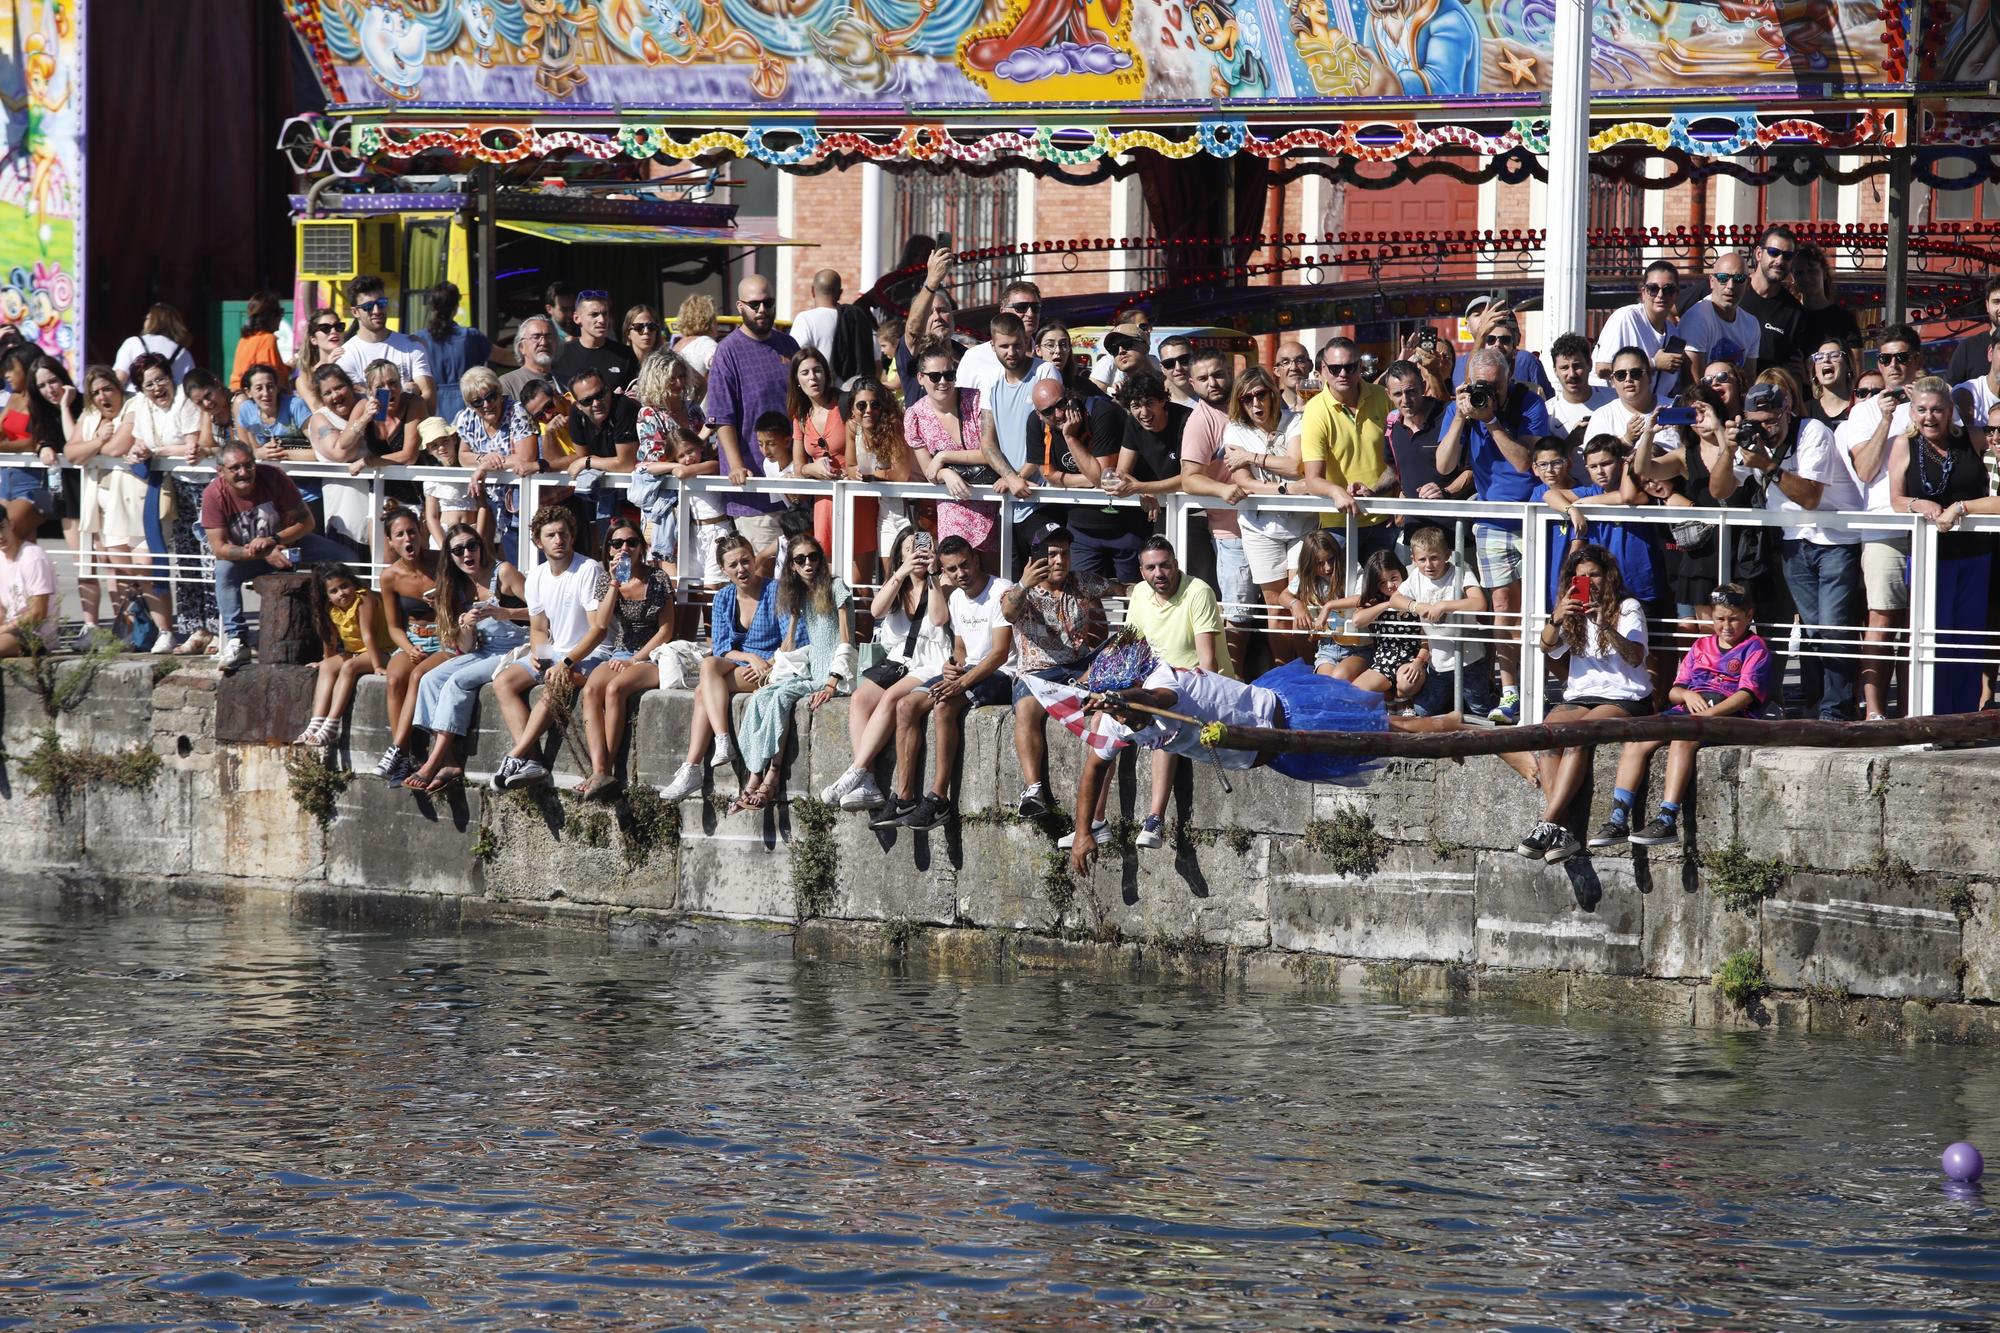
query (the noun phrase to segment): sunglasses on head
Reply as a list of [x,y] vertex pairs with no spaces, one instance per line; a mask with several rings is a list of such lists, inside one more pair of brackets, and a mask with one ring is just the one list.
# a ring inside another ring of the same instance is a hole
[[590,289],[578,292],[575,300],[579,302],[586,301],[609,301],[610,294],[607,290],[599,289]]
[[1731,286],[1739,285],[1748,281],[1748,275],[1744,273],[1714,273],[1710,275],[1711,281]]
[[469,541],[452,544],[449,549],[452,556],[462,558],[478,554],[481,550],[481,544]]

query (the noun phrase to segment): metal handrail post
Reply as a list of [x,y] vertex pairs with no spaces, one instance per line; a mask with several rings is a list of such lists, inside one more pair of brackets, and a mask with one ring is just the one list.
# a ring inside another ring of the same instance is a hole
[[1939,651],[1937,636],[1937,606],[1939,533],[1934,523],[1924,522],[1916,525],[1911,544],[1911,569],[1909,581],[1909,604],[1908,691],[1910,696],[1906,709],[1907,716],[1927,716],[1935,711],[1935,673]]
[[1542,524],[1538,520],[1543,510],[1538,505],[1524,504],[1521,509],[1521,523],[1523,578],[1520,618],[1520,653],[1517,676],[1520,699],[1520,717],[1523,722],[1540,722],[1545,714],[1547,672],[1540,645],[1540,621],[1546,617],[1547,553]]

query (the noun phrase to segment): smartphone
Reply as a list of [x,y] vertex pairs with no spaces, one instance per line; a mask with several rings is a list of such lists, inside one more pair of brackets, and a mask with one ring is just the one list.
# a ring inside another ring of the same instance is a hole
[[1593,600],[1591,577],[1579,574],[1572,577],[1569,592],[1570,597],[1584,606],[1589,606]]
[[375,400],[380,414],[386,415],[389,411],[395,395],[389,388],[380,388],[374,391]]
[[1670,335],[1663,340],[1660,350],[1673,355],[1681,355],[1685,353],[1687,345],[1684,338],[1679,334]]
[[1435,348],[1438,342],[1438,336],[1434,328],[1426,328],[1419,331],[1416,337],[1418,345],[1425,348]]
[[1693,407],[1669,406],[1658,409],[1654,423],[1658,426],[1692,426],[1697,418]]
[[927,556],[931,555],[934,550],[934,539],[930,533],[926,531],[919,530],[912,540],[914,549]]

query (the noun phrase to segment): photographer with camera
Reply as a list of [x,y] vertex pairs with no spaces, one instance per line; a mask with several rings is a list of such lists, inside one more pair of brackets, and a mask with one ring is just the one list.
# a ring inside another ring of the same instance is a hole
[[[1899,323],[1884,330],[1879,340],[1876,373],[1884,387],[1872,396],[1857,397],[1845,421],[1836,428],[1836,446],[1863,498],[1862,507],[1871,513],[1893,513],[1889,459],[1893,442],[1908,430],[1910,419],[1909,386],[1921,372],[1921,339],[1914,328]],[[1860,677],[1866,717],[1887,717],[1892,680],[1900,674],[1900,664],[1890,648],[1891,633],[1906,624],[1909,602],[1906,569],[1911,546],[1907,535],[1884,532],[1870,537],[1862,545],[1861,564],[1866,608],[1865,655]]]
[[[1530,443],[1550,431],[1543,399],[1513,379],[1507,355],[1497,348],[1481,348],[1468,358],[1465,380],[1445,409],[1436,457],[1437,472],[1450,476],[1468,456],[1478,498],[1490,501],[1526,502],[1536,487],[1530,460]],[[1521,607],[1522,547],[1519,523],[1495,520],[1477,522],[1473,528],[1480,584],[1490,592],[1496,633],[1501,640],[1496,649],[1502,695],[1489,717],[1495,723],[1511,724],[1519,721],[1519,646],[1507,640],[1518,631],[1518,613]]]
[[[1762,508],[1777,513],[1800,514],[1860,509],[1861,492],[1840,456],[1831,430],[1823,423],[1802,417],[1797,409],[1802,395],[1790,372],[1776,368],[1762,372],[1746,397],[1744,412],[1731,439],[1732,461],[1746,466],[1754,476],[1744,484],[1735,470],[1715,473],[1713,490],[1725,500],[1742,484],[1762,487]],[[1783,527],[1780,544],[1784,581],[1799,614],[1803,641],[1801,674],[1806,705],[1827,721],[1853,720],[1857,663],[1848,631],[1860,622],[1863,604],[1859,533],[1804,522]]]

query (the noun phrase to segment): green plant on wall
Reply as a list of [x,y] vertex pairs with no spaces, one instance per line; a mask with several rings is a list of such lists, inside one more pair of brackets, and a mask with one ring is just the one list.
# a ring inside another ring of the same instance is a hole
[[677,805],[663,800],[653,787],[636,785],[628,789],[623,802],[623,814],[619,822],[620,845],[628,868],[637,870],[647,864],[659,849],[678,846],[682,835],[681,812]]
[[1364,811],[1345,809],[1336,812],[1331,819],[1308,821],[1304,839],[1307,849],[1325,861],[1336,873],[1353,876],[1366,876],[1378,869],[1388,850],[1388,840],[1377,831],[1372,816]]
[[1754,858],[1740,841],[1733,841],[1724,848],[1704,855],[1701,860],[1702,868],[1708,873],[1710,890],[1723,904],[1727,910],[1746,913],[1754,910],[1759,903],[1777,893],[1791,873],[1791,865],[1782,857]]
[[1070,853],[1064,850],[1052,847],[1044,851],[1043,891],[1055,913],[1052,929],[1059,931],[1075,902],[1077,887],[1070,865]]
[[285,761],[290,792],[300,809],[314,818],[324,827],[336,818],[338,799],[353,779],[353,772],[331,767],[320,752],[310,747],[295,747],[287,753]]
[[53,800],[60,815],[66,813],[75,794],[96,781],[134,791],[152,786],[163,764],[160,756],[147,747],[134,747],[125,751],[105,752],[65,747],[53,726],[40,731],[36,748],[17,762],[21,773],[34,784],[30,795]]
[[790,850],[796,921],[801,923],[828,913],[836,902],[838,874],[838,849],[832,834],[838,812],[833,806],[812,797],[796,797],[789,803],[792,832]]
[[1771,989],[1757,953],[1747,948],[1729,955],[1714,975],[1713,982],[1721,997],[1740,1011],[1749,1012]]
[[36,696],[47,719],[51,721],[74,711],[88,697],[101,669],[118,656],[112,644],[102,639],[94,639],[89,650],[65,667],[51,654],[39,650],[39,642],[30,632],[28,656],[6,664],[8,675]]

